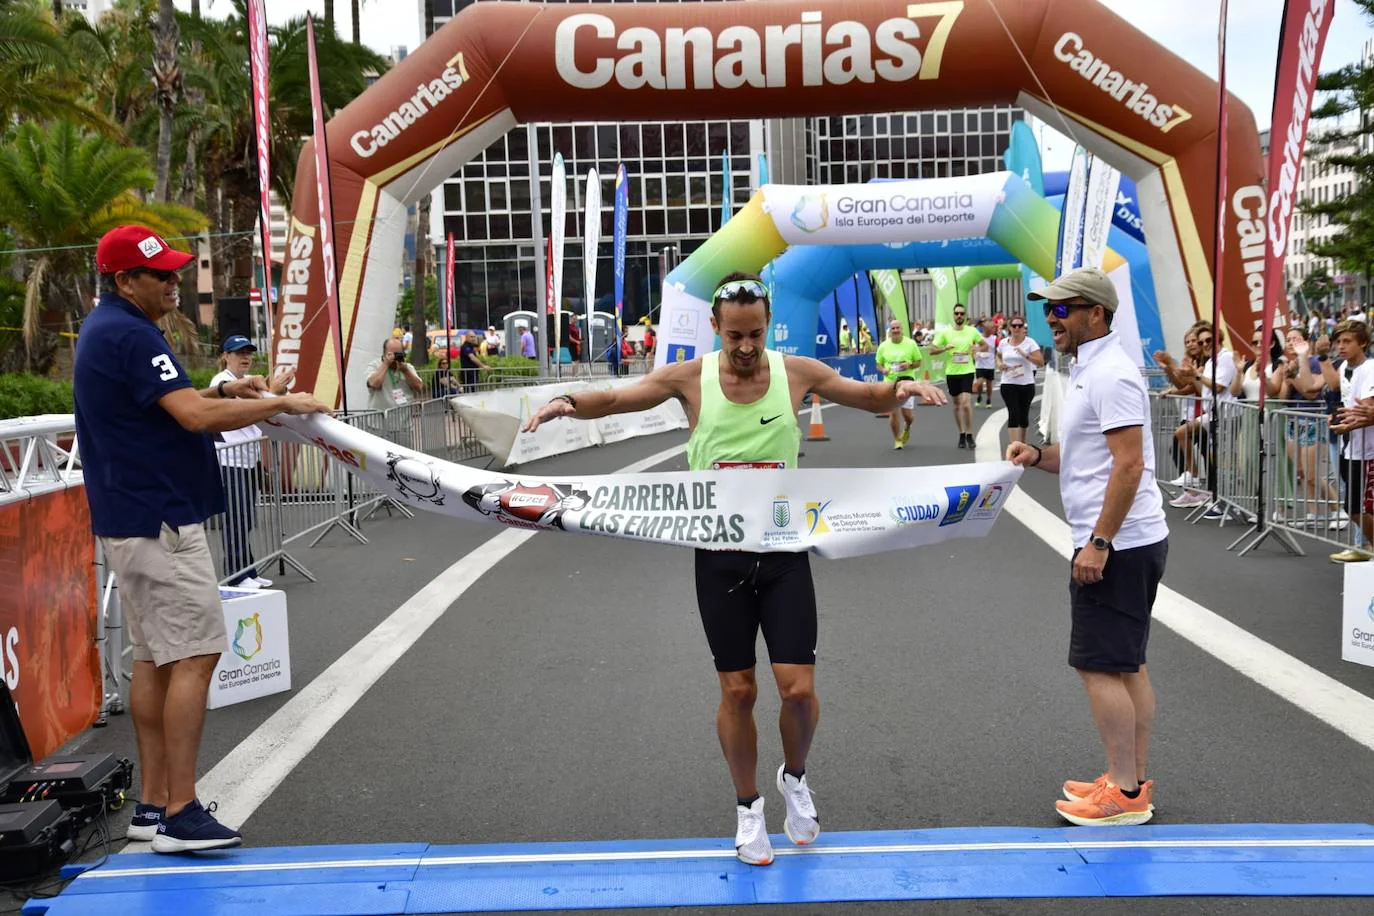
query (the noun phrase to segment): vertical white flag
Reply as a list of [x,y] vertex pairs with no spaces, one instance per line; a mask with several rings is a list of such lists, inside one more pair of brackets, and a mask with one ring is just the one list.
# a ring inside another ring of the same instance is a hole
[[566,176],[564,163],[561,153],[555,153],[551,183],[551,230],[550,234],[552,257],[552,308],[554,317],[553,334],[553,357],[556,365],[561,366],[560,354],[562,345],[561,334],[562,273],[565,238],[566,202]]
[[592,321],[595,298],[598,248],[600,241],[601,198],[598,172],[593,168],[588,171],[585,196],[584,239],[584,288],[586,327],[582,352],[590,363],[592,359],[593,329]]
[[1083,240],[1080,266],[1101,269],[1104,265],[1121,176],[1120,172],[1099,157],[1093,157],[1089,171],[1086,206],[1084,211]]

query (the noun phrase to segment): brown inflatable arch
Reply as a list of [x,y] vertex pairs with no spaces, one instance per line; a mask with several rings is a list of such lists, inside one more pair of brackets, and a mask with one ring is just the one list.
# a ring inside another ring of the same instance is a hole
[[[1071,136],[1136,179],[1167,339],[1176,340],[1195,314],[1210,314],[1213,293],[1218,89],[1215,82],[1093,0],[852,0],[844,3],[753,0],[746,2],[611,4],[478,3],[468,7],[328,123],[346,366],[351,406],[363,403],[363,368],[391,328],[403,244],[405,209],[518,123],[534,121],[766,118],[1016,103]],[[297,386],[337,404],[339,385],[324,304],[313,153],[308,143],[300,158],[276,318],[275,362],[297,365]],[[1229,116],[1227,232],[1223,263],[1224,321],[1240,346],[1248,342],[1262,303],[1265,197],[1261,190],[1262,164],[1254,118],[1244,104],[1232,97]]]

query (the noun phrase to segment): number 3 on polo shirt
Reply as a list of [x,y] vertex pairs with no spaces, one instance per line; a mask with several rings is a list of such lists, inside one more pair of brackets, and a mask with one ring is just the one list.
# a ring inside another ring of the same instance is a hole
[[151,359],[151,363],[153,367],[160,370],[159,381],[165,381],[172,380],[178,376],[178,370],[171,357],[166,354],[160,354]]

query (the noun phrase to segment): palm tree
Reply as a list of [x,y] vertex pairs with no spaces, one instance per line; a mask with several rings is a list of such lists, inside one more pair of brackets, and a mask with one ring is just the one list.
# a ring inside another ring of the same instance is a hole
[[[82,81],[76,70],[71,47],[45,13],[18,2],[0,2],[0,127],[31,119],[67,118],[91,128],[110,132],[110,125],[97,111],[75,98]],[[67,17],[71,22],[82,17]]]
[[352,30],[352,43],[355,45],[361,45],[360,30],[360,9],[362,4],[361,0],[351,0]]
[[151,72],[159,115],[159,128],[155,162],[155,184],[153,194],[155,200],[165,203],[168,199],[172,156],[173,118],[181,96],[182,77],[178,58],[179,30],[172,0],[159,0],[158,18],[152,29],[155,41]]
[[92,242],[109,229],[128,222],[140,222],[171,238],[203,229],[204,219],[200,214],[175,204],[142,201],[138,192],[151,189],[156,178],[144,149],[121,146],[103,135],[85,132],[65,120],[43,125],[32,122],[21,124],[0,150],[0,222],[19,246],[34,252],[28,259],[24,317],[24,360],[29,368],[44,372],[51,367],[57,340],[56,329],[80,320],[92,299]]
[[[203,141],[200,148],[206,192],[206,210],[213,226],[212,255],[216,296],[246,295],[252,284],[252,236],[258,213],[257,170],[247,52],[246,26],[240,1],[239,15],[223,20],[182,20],[182,33],[201,44],[201,54],[183,61],[186,85],[204,93],[204,104],[186,116],[194,119]],[[313,133],[304,18],[270,30],[269,73],[272,184],[288,206],[294,189],[296,162],[303,138]],[[387,62],[369,49],[342,41],[326,28],[317,34],[320,80],[326,109],[330,114],[366,89],[366,74],[385,72]]]

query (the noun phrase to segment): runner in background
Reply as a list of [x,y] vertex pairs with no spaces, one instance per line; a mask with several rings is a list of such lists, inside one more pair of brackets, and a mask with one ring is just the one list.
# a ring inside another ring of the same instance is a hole
[[994,323],[980,320],[974,326],[981,336],[986,347],[975,354],[975,378],[973,392],[975,402],[986,409],[992,409],[991,395],[994,382],[998,343],[998,338]]
[[957,303],[953,310],[954,328],[938,331],[929,350],[931,356],[952,352],[946,362],[945,375],[951,405],[959,432],[958,448],[974,448],[971,393],[975,374],[974,353],[985,349],[987,345],[977,330],[966,323],[967,310],[965,304]]
[[1031,404],[1034,396],[1036,370],[1045,364],[1043,353],[1038,343],[1028,336],[1025,318],[1012,318],[1009,324],[1010,337],[1002,338],[995,356],[1001,375],[1000,391],[1008,412],[1008,435],[1011,442],[1026,442]]
[[[900,380],[916,380],[916,373],[923,360],[918,346],[914,340],[905,337],[901,323],[895,319],[889,322],[887,338],[878,346],[875,357],[880,370],[884,372],[886,381],[895,383]],[[914,422],[915,397],[911,397],[902,402],[900,409],[900,419],[905,422],[904,429],[899,421],[899,411],[890,411],[890,425],[895,449],[900,450],[907,444]]]

